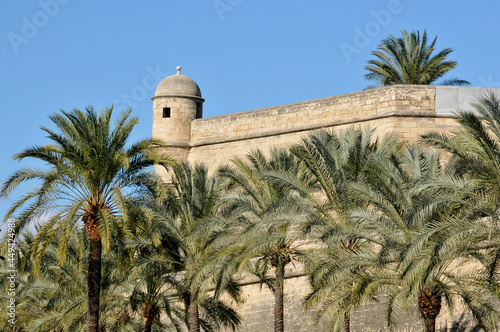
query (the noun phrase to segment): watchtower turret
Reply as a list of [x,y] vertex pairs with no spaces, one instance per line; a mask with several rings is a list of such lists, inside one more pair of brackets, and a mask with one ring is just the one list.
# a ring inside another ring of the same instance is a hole
[[177,73],[163,79],[158,85],[153,98],[153,123],[152,136],[165,142],[168,147],[166,151],[170,156],[178,160],[186,160],[189,154],[191,138],[191,121],[202,117],[203,111],[203,99],[199,88],[195,81],[188,77],[180,73],[181,67],[177,66]]

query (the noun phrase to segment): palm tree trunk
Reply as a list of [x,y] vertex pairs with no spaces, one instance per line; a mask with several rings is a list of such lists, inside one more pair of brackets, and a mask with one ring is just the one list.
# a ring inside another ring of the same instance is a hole
[[344,323],[342,329],[343,332],[350,332],[350,316],[351,315],[347,314],[344,319]]
[[189,309],[189,332],[200,332],[199,312],[197,303],[195,303],[195,300],[193,295],[191,295],[191,299]]
[[440,312],[441,306],[441,295],[436,291],[430,291],[424,288],[420,292],[418,296],[418,304],[419,310],[424,320],[426,332],[435,332],[435,326],[436,318]]
[[98,231],[97,224],[93,218],[87,218],[86,226],[86,230],[89,237],[90,246],[89,247],[88,286],[87,309],[87,332],[99,332],[99,313],[100,293],[101,271],[101,252],[102,248],[101,239]]
[[425,328],[426,332],[435,332],[435,323],[436,319],[434,318],[428,318],[424,319]]
[[275,332],[284,332],[284,307],[283,303],[284,275],[284,264],[281,262],[279,262],[277,268],[276,266],[275,287]]
[[142,317],[143,315],[144,321],[144,332],[151,332],[152,330],[152,326],[156,317],[160,318],[159,317],[159,308],[153,303],[147,303],[143,308]]
[[151,332],[152,330],[153,320],[154,322],[154,317],[149,316],[145,318],[144,332]]

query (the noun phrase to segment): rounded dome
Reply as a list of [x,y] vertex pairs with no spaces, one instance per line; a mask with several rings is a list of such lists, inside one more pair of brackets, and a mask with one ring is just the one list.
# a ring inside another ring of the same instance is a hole
[[201,92],[198,86],[195,81],[188,77],[180,73],[181,68],[179,65],[177,68],[177,74],[169,76],[163,79],[158,85],[155,92],[155,97],[164,96],[175,96],[194,97],[201,98]]

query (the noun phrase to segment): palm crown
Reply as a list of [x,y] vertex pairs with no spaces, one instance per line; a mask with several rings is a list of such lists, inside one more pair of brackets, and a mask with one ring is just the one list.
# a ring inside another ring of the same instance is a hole
[[[365,79],[374,81],[384,86],[399,84],[419,84],[426,85],[434,83],[457,65],[457,61],[452,61],[446,60],[447,56],[454,50],[451,48],[446,48],[433,55],[437,38],[436,36],[429,46],[426,30],[421,37],[419,31],[409,33],[403,29],[401,37],[390,36],[382,41],[377,50],[372,52],[375,59],[370,60],[365,68],[369,73],[365,75]],[[441,85],[469,85],[468,81],[457,79],[449,79],[438,83]]]
[[89,251],[87,331],[97,331],[99,323],[99,300],[101,273],[101,257],[102,243],[106,248],[111,242],[111,227],[127,219],[127,203],[133,192],[130,188],[146,184],[153,176],[145,168],[154,164],[168,162],[154,149],[163,146],[161,142],[151,139],[145,139],[126,148],[127,140],[133,128],[138,122],[137,117],[129,118],[130,110],[123,112],[112,129],[111,122],[112,108],[105,108],[98,115],[91,106],[85,112],[75,109],[71,112],[52,115],[50,118],[60,131],[59,133],[42,126],[52,144],[31,147],[14,156],[18,160],[34,158],[48,163],[49,169],[22,169],[11,176],[2,187],[0,195],[6,197],[22,182],[35,179],[40,180],[40,185],[19,199],[6,214],[5,220],[19,212],[18,230],[23,228],[35,218],[47,216],[47,220],[40,229],[28,253],[36,258],[35,272],[37,270],[50,238],[55,234],[59,234],[58,261],[63,263],[70,237],[75,227],[83,221],[90,242]]

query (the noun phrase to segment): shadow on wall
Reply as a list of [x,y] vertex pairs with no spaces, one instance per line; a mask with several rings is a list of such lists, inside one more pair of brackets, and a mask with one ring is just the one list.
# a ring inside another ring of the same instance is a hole
[[463,313],[458,319],[457,321],[453,322],[452,326],[447,328],[439,329],[437,330],[440,332],[475,332],[486,331],[480,327],[477,326],[473,327],[471,326],[471,322]]

